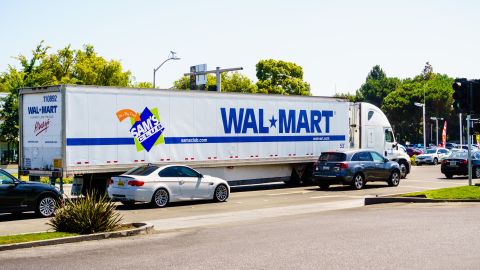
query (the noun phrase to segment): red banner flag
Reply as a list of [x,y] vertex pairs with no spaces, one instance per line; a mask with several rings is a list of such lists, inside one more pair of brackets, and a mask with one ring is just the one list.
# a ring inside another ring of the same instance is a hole
[[445,147],[446,145],[446,136],[447,124],[447,120],[446,122],[445,120],[444,125],[442,132],[442,146]]

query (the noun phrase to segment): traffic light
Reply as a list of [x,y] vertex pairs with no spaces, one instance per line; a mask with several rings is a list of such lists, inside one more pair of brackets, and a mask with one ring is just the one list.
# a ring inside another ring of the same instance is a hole
[[461,79],[456,78],[452,85],[453,91],[454,89],[453,98],[454,100],[453,107],[456,113],[469,113],[470,111],[470,96],[469,85],[469,81],[466,81],[468,80],[463,78]]
[[469,80],[470,86],[470,98],[471,110],[473,114],[480,114],[480,80],[471,80],[470,82]]

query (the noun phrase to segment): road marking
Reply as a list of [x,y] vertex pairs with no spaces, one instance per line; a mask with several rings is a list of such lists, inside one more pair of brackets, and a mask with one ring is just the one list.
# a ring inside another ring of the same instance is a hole
[[266,195],[271,196],[279,196],[283,195],[300,194],[305,194],[310,193],[315,191],[307,191],[303,190],[305,191],[295,191],[291,192],[279,193],[266,194]]
[[152,224],[153,224],[156,230],[169,230],[190,228],[217,225],[228,223],[232,223],[284,216],[297,215],[336,210],[355,208],[364,206],[364,198],[360,199],[355,199],[332,202],[290,206],[247,210],[216,214],[212,214],[174,218],[153,220],[145,221]]

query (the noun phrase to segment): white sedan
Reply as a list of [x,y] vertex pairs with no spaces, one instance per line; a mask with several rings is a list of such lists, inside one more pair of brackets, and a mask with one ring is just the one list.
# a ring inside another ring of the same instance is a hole
[[447,149],[443,148],[438,148],[434,149],[427,149],[423,154],[416,156],[416,164],[419,165],[426,164],[430,164],[437,165],[439,161],[441,161],[444,157],[449,155],[450,153],[451,152]]
[[115,201],[120,201],[126,205],[130,205],[136,202],[149,202],[156,207],[164,207],[170,202],[190,200],[198,200],[211,199],[222,203],[228,199],[230,192],[230,188],[227,182],[222,179],[202,174],[189,167],[181,165],[176,165],[158,166],[150,165],[141,166],[134,168],[119,176],[111,178],[109,184],[107,191],[110,198]]

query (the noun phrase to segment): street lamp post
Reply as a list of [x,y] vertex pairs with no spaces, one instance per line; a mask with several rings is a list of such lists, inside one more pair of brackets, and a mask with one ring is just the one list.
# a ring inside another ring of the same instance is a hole
[[423,139],[424,151],[426,151],[426,136],[425,131],[426,133],[425,115],[425,104],[423,103],[414,102],[415,106],[422,107],[423,111]]
[[167,61],[172,60],[178,60],[182,59],[176,56],[176,52],[172,51],[170,51],[170,54],[169,54],[167,59],[160,64],[157,68],[154,68],[153,73],[153,88],[155,88],[155,75],[156,71],[162,67]]
[[435,120],[436,126],[436,144],[438,147],[438,120],[443,120],[443,118],[434,117],[430,117],[431,120]]

